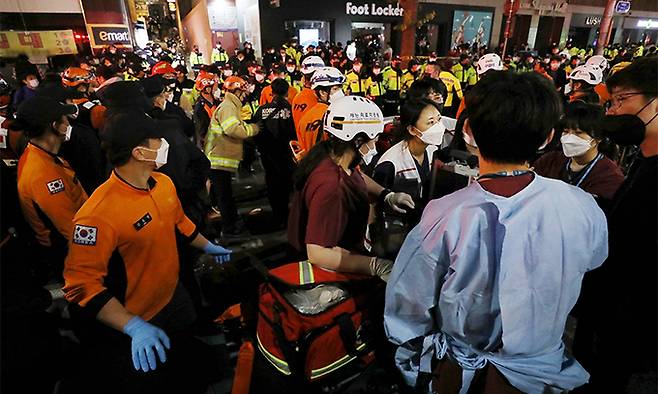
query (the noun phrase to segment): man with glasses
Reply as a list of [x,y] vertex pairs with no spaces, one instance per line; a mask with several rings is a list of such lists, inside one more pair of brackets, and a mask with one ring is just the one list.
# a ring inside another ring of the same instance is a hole
[[658,164],[658,57],[640,59],[609,78],[606,85],[612,97],[607,106],[607,116],[602,128],[612,141],[623,146],[639,146],[640,151],[634,161],[625,180],[608,210],[609,242],[609,257],[600,269],[588,274],[583,285],[583,293],[579,305],[583,315],[578,317],[578,327],[574,344],[574,354],[593,376],[583,392],[601,392],[620,393],[626,391],[631,375],[649,371],[655,388],[657,336],[657,270]]

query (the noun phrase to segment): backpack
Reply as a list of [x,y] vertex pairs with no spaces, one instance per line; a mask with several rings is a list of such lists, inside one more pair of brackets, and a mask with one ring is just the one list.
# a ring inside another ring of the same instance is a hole
[[374,360],[374,347],[377,328],[381,331],[382,311],[376,306],[377,294],[383,294],[385,283],[374,277],[329,271],[313,265],[308,260],[284,265],[269,271],[267,281],[261,285],[259,292],[259,313],[256,339],[257,347],[262,355],[279,373],[291,378],[300,385],[311,384],[320,381],[327,382],[330,377],[346,376],[360,372]]

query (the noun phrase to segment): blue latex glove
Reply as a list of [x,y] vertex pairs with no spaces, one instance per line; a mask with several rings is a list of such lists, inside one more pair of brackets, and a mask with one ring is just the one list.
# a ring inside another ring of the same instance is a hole
[[232,251],[221,246],[213,243],[209,241],[203,249],[206,254],[213,255],[217,263],[222,264],[226,263],[230,260]]
[[155,370],[157,365],[156,358],[153,348],[157,351],[159,358],[162,363],[166,362],[165,348],[170,350],[170,340],[164,331],[157,327],[145,321],[140,316],[135,316],[128,322],[124,328],[124,332],[132,338],[131,349],[134,368],[146,372],[150,370]]

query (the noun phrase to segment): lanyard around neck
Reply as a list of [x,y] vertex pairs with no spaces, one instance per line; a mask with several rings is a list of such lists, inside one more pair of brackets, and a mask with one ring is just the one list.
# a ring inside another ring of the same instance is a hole
[[[584,173],[582,173],[582,176],[578,177],[578,182],[574,184],[572,179],[569,179],[569,183],[570,183],[578,188],[581,184],[587,177],[595,165],[603,156],[600,152],[593,161],[591,161],[586,167]],[[569,159],[566,164],[565,170],[567,171],[567,175],[569,174],[570,170],[570,166],[572,162],[572,158],[569,158]]]

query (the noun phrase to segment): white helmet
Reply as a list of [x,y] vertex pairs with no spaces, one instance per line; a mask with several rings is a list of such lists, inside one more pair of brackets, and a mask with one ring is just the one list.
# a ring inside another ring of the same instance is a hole
[[381,109],[372,101],[366,98],[358,96],[347,96],[336,100],[331,103],[326,112],[324,119],[324,131],[344,141],[351,141],[358,133],[365,133],[371,140],[379,134],[383,132],[384,126],[384,119]]
[[582,65],[577,67],[573,70],[569,76],[570,79],[574,81],[582,81],[587,83],[591,85],[597,85],[601,83],[603,79],[603,73],[601,69],[597,66],[589,65]]
[[302,62],[301,69],[302,74],[310,74],[320,68],[325,67],[324,61],[318,56],[310,56],[305,58]]
[[345,84],[346,78],[337,68],[331,67],[321,67],[323,68],[316,69],[316,71],[311,79],[312,89],[319,87],[327,87]]
[[609,64],[607,60],[604,56],[600,55],[595,55],[591,57],[586,61],[586,65],[592,65],[598,67],[603,71],[607,69]]
[[476,67],[478,75],[481,75],[490,70],[502,71],[504,69],[502,61],[499,55],[493,53],[489,53],[491,54],[486,54],[481,57],[478,61]]

